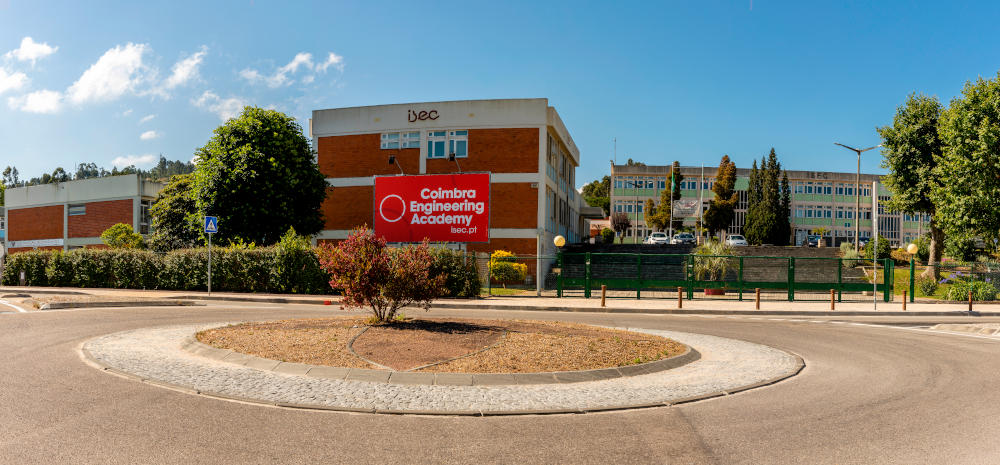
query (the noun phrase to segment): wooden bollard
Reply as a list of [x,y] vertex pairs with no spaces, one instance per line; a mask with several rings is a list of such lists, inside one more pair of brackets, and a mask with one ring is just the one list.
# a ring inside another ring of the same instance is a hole
[[902,304],[902,311],[906,311],[907,299],[907,290],[904,290],[902,296],[903,297]]
[[973,294],[971,290],[970,290],[968,294],[968,311],[971,313],[973,310]]
[[678,297],[677,304],[677,308],[680,309],[683,307],[683,288],[678,286],[677,291]]
[[756,287],[755,292],[755,308],[756,310],[760,310],[760,305],[761,289]]
[[602,308],[606,306],[606,294],[607,286],[602,284],[601,287],[601,306]]
[[835,310],[835,291],[834,289],[830,289],[830,310]]

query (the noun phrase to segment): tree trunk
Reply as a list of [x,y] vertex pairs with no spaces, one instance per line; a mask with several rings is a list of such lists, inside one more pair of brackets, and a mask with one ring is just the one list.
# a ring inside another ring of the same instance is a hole
[[933,220],[930,223],[930,239],[928,265],[926,269],[921,275],[923,277],[929,277],[937,280],[940,276],[940,265],[943,251],[944,233]]

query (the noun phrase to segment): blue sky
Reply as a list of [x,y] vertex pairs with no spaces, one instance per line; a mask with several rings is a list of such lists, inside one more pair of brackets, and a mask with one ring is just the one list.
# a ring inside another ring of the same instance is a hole
[[[774,146],[787,169],[854,171],[855,156],[832,142],[865,147],[879,143],[875,127],[889,123],[896,107],[913,90],[939,96],[947,104],[970,78],[995,77],[1000,65],[1000,6],[995,2],[778,2],[765,0],[716,2],[206,2],[45,2],[0,0],[0,166],[16,165],[24,178],[90,161],[109,167],[130,161],[146,168],[157,154],[187,161],[223,120],[245,104],[277,108],[298,118],[304,127],[312,109],[436,100],[545,97],[557,108],[581,151],[578,185],[607,173],[615,137],[619,162],[629,157],[653,164],[715,165],[727,153],[743,168]],[[863,158],[863,171],[880,173],[878,153]]]

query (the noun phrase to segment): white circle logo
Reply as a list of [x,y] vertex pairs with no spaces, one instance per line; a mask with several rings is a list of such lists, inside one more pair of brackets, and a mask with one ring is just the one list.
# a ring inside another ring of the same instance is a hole
[[[383,220],[390,223],[396,222],[403,218],[406,212],[405,202],[403,200],[399,195],[392,194],[382,198],[384,199],[380,202],[379,213]],[[389,213],[391,216],[397,213],[395,206],[390,203],[388,210],[386,207],[386,201],[392,198],[399,199],[399,206],[398,215],[393,219],[386,218],[386,213]]]

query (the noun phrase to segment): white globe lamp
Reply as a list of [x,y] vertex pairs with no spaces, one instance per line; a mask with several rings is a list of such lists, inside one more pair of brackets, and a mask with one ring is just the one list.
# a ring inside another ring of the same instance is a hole
[[557,247],[561,247],[565,245],[566,241],[565,237],[561,235],[558,235],[554,237],[553,241],[555,246]]

